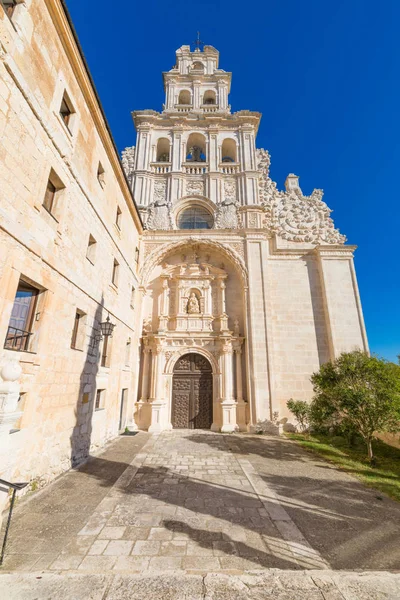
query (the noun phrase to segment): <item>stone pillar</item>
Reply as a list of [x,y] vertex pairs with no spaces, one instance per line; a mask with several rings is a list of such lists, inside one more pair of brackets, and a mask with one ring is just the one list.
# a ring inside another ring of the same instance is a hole
[[242,351],[241,347],[235,349],[236,365],[236,373],[237,403],[237,420],[238,426],[240,431],[247,431],[246,416],[246,403],[243,398],[243,391],[242,368]]
[[226,302],[225,293],[226,285],[225,283],[222,279],[220,282],[220,308],[221,312],[220,321],[221,331],[228,331],[228,319],[226,313]]
[[141,401],[146,402],[148,398],[149,386],[150,351],[150,349],[145,345],[143,353],[143,359],[142,380],[142,384]]
[[172,425],[168,422],[167,417],[166,404],[164,396],[164,380],[163,371],[165,359],[161,346],[158,346],[153,349],[152,381],[151,406],[151,424],[149,428],[149,432],[160,432],[164,430],[171,429]]
[[159,330],[164,332],[167,328],[168,324],[169,302],[169,287],[167,279],[163,279],[163,292],[161,300],[160,314],[159,323]]
[[2,368],[0,374],[2,380],[0,384],[0,441],[2,436],[6,435],[8,436],[22,414],[18,409],[18,404],[20,393],[20,387],[18,380],[22,374],[22,370],[17,357],[7,361]]
[[233,363],[232,348],[230,344],[226,343],[223,347],[222,352],[222,368],[223,396],[221,404],[222,416],[222,421],[221,432],[228,433],[234,432],[238,429],[236,413],[237,404],[233,396]]
[[242,377],[242,352],[241,348],[237,348],[236,350],[235,348],[236,364],[236,377],[237,397],[237,401],[239,402],[243,400]]

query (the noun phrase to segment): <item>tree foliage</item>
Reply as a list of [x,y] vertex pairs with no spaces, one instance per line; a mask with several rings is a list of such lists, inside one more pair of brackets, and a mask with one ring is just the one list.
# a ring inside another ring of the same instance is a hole
[[291,399],[287,402],[287,406],[292,413],[293,413],[297,420],[299,424],[302,431],[304,431],[308,428],[310,420],[310,404],[304,401],[296,401]]
[[310,410],[310,417],[312,422],[323,423],[339,423],[350,431],[354,431],[361,435],[366,444],[370,461],[374,460],[372,442],[375,433],[384,432],[396,432],[400,430],[400,366],[394,364],[359,351],[348,353],[343,353],[335,360],[321,366],[319,372],[313,374],[311,378],[314,390],[314,396]]

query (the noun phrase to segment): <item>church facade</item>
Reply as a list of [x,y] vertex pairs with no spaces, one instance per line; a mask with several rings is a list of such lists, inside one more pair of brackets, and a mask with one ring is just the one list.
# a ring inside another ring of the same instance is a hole
[[174,428],[208,428],[221,432],[247,431],[259,421],[282,422],[288,415],[286,403],[290,398],[309,400],[312,394],[310,376],[323,363],[356,348],[369,351],[353,262],[354,246],[344,244],[346,240],[335,227],[321,190],[315,189],[310,196],[303,195],[297,175],[288,174],[283,191],[269,178],[270,155],[255,145],[261,114],[246,109],[232,114],[229,103],[231,73],[219,68],[219,52],[207,44],[202,50],[183,46],[176,51],[176,65],[164,74],[165,102],[162,112],[143,110],[132,113],[137,133],[136,147],[125,149],[122,161],[145,227],[141,244],[142,336],[138,396],[134,416],[137,427],[157,431]]

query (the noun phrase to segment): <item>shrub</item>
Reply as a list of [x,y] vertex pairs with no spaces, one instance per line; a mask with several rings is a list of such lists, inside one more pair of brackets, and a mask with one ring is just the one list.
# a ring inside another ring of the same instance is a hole
[[304,401],[296,401],[291,399],[287,402],[287,406],[296,418],[302,432],[306,431],[308,429],[310,422],[310,404]]

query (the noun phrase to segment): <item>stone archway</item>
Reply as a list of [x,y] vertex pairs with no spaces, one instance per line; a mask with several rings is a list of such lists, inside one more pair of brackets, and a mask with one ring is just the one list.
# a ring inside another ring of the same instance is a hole
[[212,367],[209,361],[202,355],[195,353],[188,353],[180,357],[175,364],[173,375],[172,396],[172,415],[171,413],[172,427],[175,429],[181,428],[190,429],[210,429],[213,421],[213,386]]

